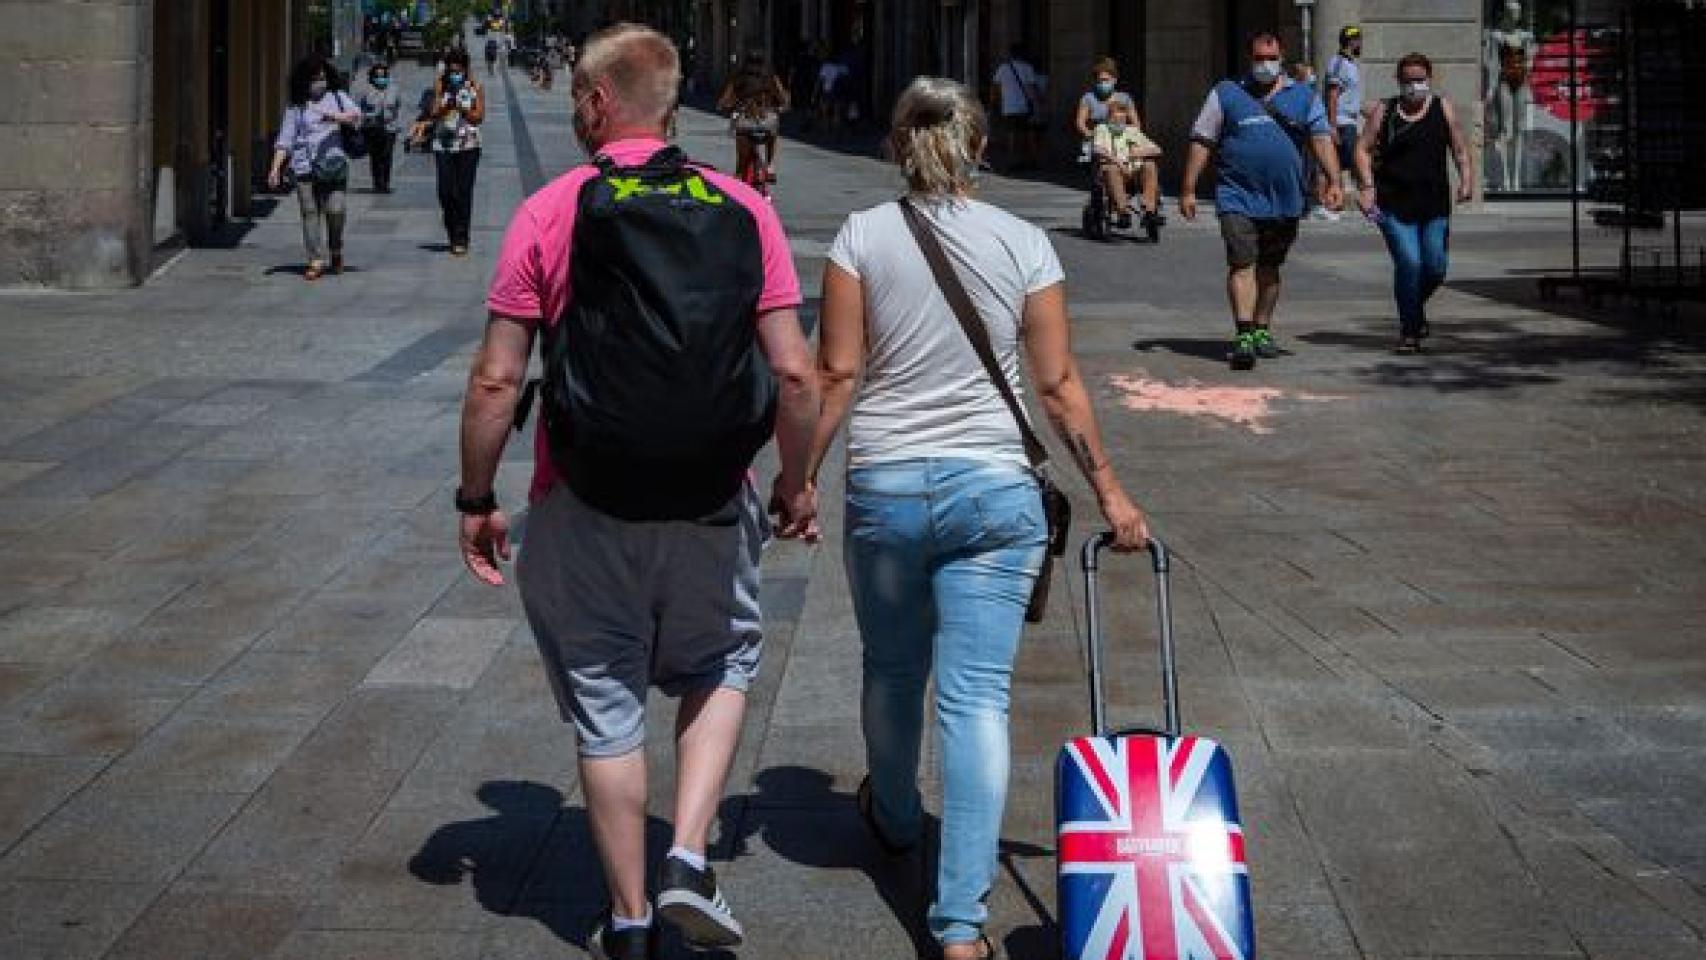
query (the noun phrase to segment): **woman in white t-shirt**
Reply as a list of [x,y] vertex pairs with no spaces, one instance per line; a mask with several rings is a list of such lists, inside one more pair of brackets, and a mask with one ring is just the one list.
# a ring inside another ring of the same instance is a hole
[[[831,247],[825,273],[819,360],[825,401],[813,452],[814,478],[850,409],[844,557],[864,648],[862,715],[869,775],[859,789],[859,809],[881,846],[898,855],[917,843],[924,819],[917,783],[924,694],[933,667],[944,794],[940,865],[929,923],[948,960],[978,960],[994,953],[983,931],[1007,786],[1009,685],[1027,602],[1044,555],[1047,523],[1017,420],[992,383],[910,233],[900,203],[892,202],[851,215]],[[896,106],[888,145],[908,178],[908,199],[940,244],[987,330],[997,362],[1017,393],[1022,348],[1050,420],[1094,490],[1120,549],[1140,549],[1147,541],[1145,522],[1110,468],[1088,398],[1071,352],[1060,263],[1042,229],[972,197],[972,180],[988,140],[985,113],[965,88],[949,79],[919,78],[908,87]]]

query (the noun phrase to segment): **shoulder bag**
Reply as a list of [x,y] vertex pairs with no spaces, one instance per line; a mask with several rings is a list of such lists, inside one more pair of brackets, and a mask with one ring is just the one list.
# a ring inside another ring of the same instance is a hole
[[1031,469],[1038,482],[1047,524],[1047,547],[1025,614],[1027,622],[1040,623],[1046,610],[1054,560],[1064,554],[1070,532],[1071,506],[1069,499],[1053,482],[1047,471],[1048,453],[1032,428],[1012,387],[996,359],[987,329],[931,228],[907,197],[898,201],[904,218],[961,328],[993,384],[1015,419]]

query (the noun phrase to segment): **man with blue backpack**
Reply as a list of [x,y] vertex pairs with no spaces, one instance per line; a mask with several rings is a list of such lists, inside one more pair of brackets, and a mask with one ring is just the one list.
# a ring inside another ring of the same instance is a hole
[[680,57],[670,40],[650,28],[621,23],[592,37],[571,79],[575,132],[592,161],[568,172],[525,200],[509,226],[488,296],[490,320],[470,377],[463,416],[461,484],[456,494],[462,557],[477,579],[498,586],[509,552],[508,521],[497,504],[492,483],[509,429],[524,420],[533,388],[521,385],[534,341],[541,342],[540,416],[527,538],[516,571],[521,597],[563,718],[578,734],[580,782],[612,902],[587,942],[594,958],[650,960],[658,944],[647,890],[645,708],[649,687],[681,699],[676,726],[674,836],[657,882],[656,912],[697,949],[732,948],[744,936],[706,858],[706,844],[740,735],[747,690],[756,678],[763,642],[758,559],[771,527],[750,477],[754,456],[774,435],[781,464],[768,507],[781,515],[780,536],[815,537],[816,496],[807,479],[807,457],[820,406],[816,374],[798,318],[800,291],[786,236],[770,204],[742,182],[693,163],[667,141],[680,84]]
[[1281,286],[1280,269],[1297,235],[1298,225],[1306,210],[1310,191],[1304,159],[1305,150],[1313,155],[1329,179],[1324,203],[1335,212],[1343,207],[1339,164],[1324,105],[1310,88],[1285,77],[1280,40],[1264,32],[1250,41],[1250,72],[1242,79],[1221,81],[1210,92],[1192,128],[1192,140],[1181,187],[1180,211],[1187,220],[1196,219],[1196,184],[1212,155],[1216,174],[1215,203],[1229,267],[1227,290],[1236,330],[1228,360],[1234,370],[1252,370],[1258,357],[1273,358],[1281,354],[1270,329]]

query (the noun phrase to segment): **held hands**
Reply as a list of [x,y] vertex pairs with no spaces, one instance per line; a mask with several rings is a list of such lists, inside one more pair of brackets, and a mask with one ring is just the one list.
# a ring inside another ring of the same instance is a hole
[[1336,212],[1342,211],[1344,207],[1344,194],[1341,186],[1336,183],[1331,183],[1324,192],[1323,203],[1330,210]]
[[501,586],[505,581],[497,561],[509,561],[511,557],[509,538],[509,522],[502,510],[495,510],[490,514],[482,516],[472,515],[460,515],[459,548],[464,563],[475,577],[488,585]]
[[807,543],[815,544],[822,538],[817,522],[817,489],[810,481],[796,482],[779,474],[774,481],[768,511],[778,518],[776,536],[781,539],[800,539]]

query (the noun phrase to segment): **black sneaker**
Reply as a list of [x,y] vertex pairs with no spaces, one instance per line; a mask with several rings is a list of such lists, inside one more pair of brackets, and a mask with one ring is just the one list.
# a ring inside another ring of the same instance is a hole
[[591,956],[597,960],[654,960],[656,953],[653,946],[656,940],[651,927],[629,929],[618,931],[611,929],[610,917],[608,913],[598,921],[588,940],[588,948]]
[[659,915],[679,929],[688,945],[696,949],[712,949],[739,946],[743,940],[743,929],[732,914],[709,865],[701,871],[675,857],[667,857],[662,868],[661,889],[656,902]]
[[1254,331],[1239,333],[1232,342],[1232,346],[1228,356],[1229,364],[1233,370],[1245,371],[1255,368],[1257,356]]
[[1280,357],[1280,351],[1276,342],[1267,328],[1259,327],[1254,330],[1254,345],[1257,355],[1263,359],[1273,359]]

